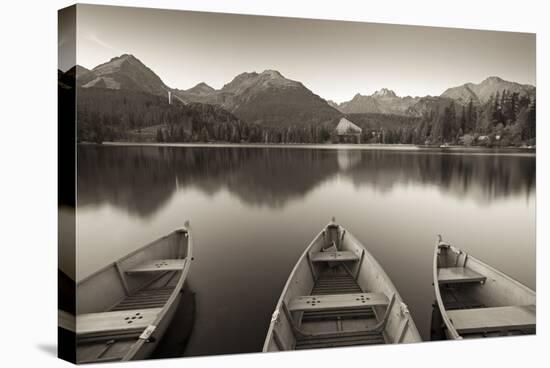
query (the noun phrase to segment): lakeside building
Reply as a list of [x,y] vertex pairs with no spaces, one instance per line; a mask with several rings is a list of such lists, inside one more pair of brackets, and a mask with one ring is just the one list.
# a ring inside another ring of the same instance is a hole
[[358,126],[346,118],[342,117],[339,122],[335,129],[336,134],[338,143],[357,143],[357,144],[361,143],[361,137],[362,129]]

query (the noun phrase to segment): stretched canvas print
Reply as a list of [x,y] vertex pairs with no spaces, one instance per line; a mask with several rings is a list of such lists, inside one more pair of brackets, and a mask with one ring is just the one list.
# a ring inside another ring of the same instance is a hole
[[76,5],[59,11],[58,101],[59,105],[59,354],[63,359],[80,363],[408,343],[535,334],[536,329],[535,260],[536,91],[535,34],[520,33],[90,5]]

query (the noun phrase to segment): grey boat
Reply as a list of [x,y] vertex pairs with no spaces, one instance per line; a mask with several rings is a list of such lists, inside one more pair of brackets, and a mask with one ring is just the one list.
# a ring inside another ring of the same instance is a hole
[[190,229],[187,222],[185,227],[175,231],[133,252],[89,276],[78,283],[76,289],[76,324],[71,323],[71,319],[64,315],[65,323],[60,316],[60,323],[69,329],[73,328],[76,335],[77,363],[89,363],[143,359],[149,356],[158,344],[171,321],[181,298],[181,291],[189,271],[192,259],[193,243]]
[[263,348],[263,352],[363,345],[420,342],[421,338],[406,305],[386,273],[364,245],[359,242],[352,234],[341,226],[335,223],[333,219],[313,240],[307,247],[292,270],[273,313]]
[[534,334],[536,327],[536,296],[535,292],[519,282],[461,250],[445,242],[439,237],[435,246],[433,260],[433,278],[435,294],[434,314],[432,318],[432,339],[455,339],[530,334]]

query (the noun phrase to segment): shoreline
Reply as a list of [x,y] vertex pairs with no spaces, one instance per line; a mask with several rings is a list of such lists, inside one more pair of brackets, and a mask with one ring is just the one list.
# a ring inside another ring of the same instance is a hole
[[89,142],[76,143],[81,146],[90,145],[120,147],[156,147],[209,148],[257,148],[292,149],[312,149],[335,150],[372,150],[400,151],[419,152],[426,152],[446,154],[478,154],[501,155],[511,154],[515,155],[536,156],[536,148],[507,147],[496,148],[455,146],[445,147],[438,147],[398,144],[305,144],[301,143],[291,144],[282,144],[234,143],[179,143],[175,142],[171,143],[147,142],[117,142],[113,141],[100,144]]

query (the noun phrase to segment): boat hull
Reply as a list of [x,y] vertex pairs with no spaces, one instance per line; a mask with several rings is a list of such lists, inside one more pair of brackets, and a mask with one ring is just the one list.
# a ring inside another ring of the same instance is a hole
[[435,298],[432,322],[432,339],[455,339],[511,335],[535,333],[534,323],[535,317],[536,293],[524,285],[498,270],[490,266],[460,249],[439,240],[435,244],[433,263],[433,279]]
[[163,337],[176,311],[181,299],[181,293],[190,268],[192,257],[193,243],[190,229],[185,227],[159,239],[133,252],[87,277],[77,284],[77,318],[77,362],[82,363],[144,359],[150,356]]
[[[315,348],[374,344],[420,342],[421,338],[406,306],[394,285],[377,261],[353,235],[341,226],[330,223],[311,242],[300,257],[287,280],[273,314],[263,348],[263,352]],[[317,301],[337,303],[338,307],[318,310],[290,311],[302,296],[316,297]],[[367,308],[356,305],[354,298],[360,303],[365,297],[371,304],[375,298],[385,298],[386,302]],[[340,253],[332,262],[323,252],[332,252],[331,245]],[[328,262],[319,262],[327,258]],[[384,328],[379,328],[382,321]]]

